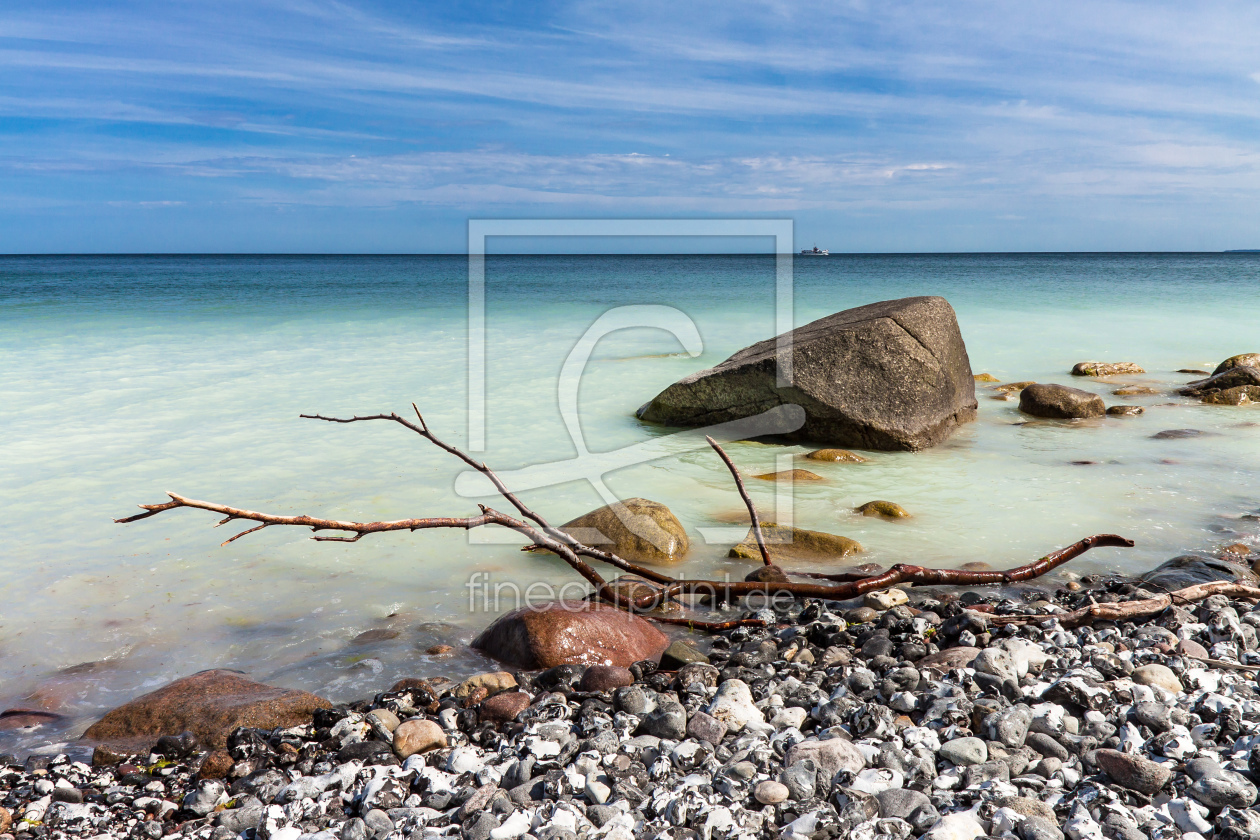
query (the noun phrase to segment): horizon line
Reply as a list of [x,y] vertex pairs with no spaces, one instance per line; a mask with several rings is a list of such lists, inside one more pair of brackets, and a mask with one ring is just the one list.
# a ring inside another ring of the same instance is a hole
[[[185,252],[80,252],[0,252],[0,258],[63,257],[470,257],[469,252],[308,252],[298,251],[254,252],[250,251],[234,252],[191,251]],[[1260,248],[1251,249],[1197,250],[1142,250],[972,251],[911,251],[831,252],[825,256],[839,257],[900,256],[1049,255],[1189,255],[1216,254],[1260,254]],[[740,257],[813,256],[797,251],[781,253],[771,252],[609,252],[520,252],[486,253],[484,257],[560,257],[609,256],[632,257]]]

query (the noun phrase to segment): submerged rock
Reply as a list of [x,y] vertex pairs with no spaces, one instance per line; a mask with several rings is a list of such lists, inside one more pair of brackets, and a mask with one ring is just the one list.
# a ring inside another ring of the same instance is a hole
[[[784,560],[815,561],[841,558],[864,551],[861,544],[847,537],[793,527],[789,528],[771,523],[762,523],[762,532],[772,559],[779,561]],[[751,528],[745,539],[730,550],[728,557],[761,560],[761,555]]]
[[874,500],[857,507],[855,511],[866,516],[879,516],[887,518],[905,518],[911,515],[900,505],[893,502],[881,500]]
[[1125,405],[1114,405],[1106,408],[1106,414],[1110,416],[1137,416],[1143,414],[1145,409],[1141,406]]
[[88,741],[132,744],[155,743],[160,736],[190,732],[203,744],[213,748],[223,748],[231,731],[241,726],[265,728],[286,727],[308,722],[315,709],[329,708],[332,704],[314,694],[256,683],[235,672],[224,670],[208,670],[178,680],[109,712],[85,732],[84,737]]
[[869,460],[848,450],[831,448],[817,450],[807,453],[805,457],[814,460],[831,462],[852,463],[861,463]]
[[1079,419],[1099,417],[1105,415],[1105,406],[1101,397],[1086,391],[1055,384],[1032,384],[1020,392],[1020,411],[1038,417],[1058,419]]
[[1260,386],[1260,366],[1240,365],[1220,371],[1205,379],[1194,381],[1178,391],[1180,395],[1204,398],[1216,392],[1224,391],[1240,387]]
[[658,502],[642,498],[632,498],[593,510],[564,524],[560,528],[587,545],[605,548],[628,560],[650,563],[671,563],[682,559],[691,546],[686,530],[668,507]]
[[1217,558],[1193,555],[1181,555],[1167,561],[1139,578],[1142,584],[1158,591],[1171,591],[1193,585],[1218,581],[1237,581],[1245,583],[1257,583],[1260,579],[1246,564],[1227,557]]
[[789,479],[795,481],[819,481],[826,480],[821,476],[808,470],[800,469],[793,469],[761,474],[752,476],[757,479],[771,481],[777,481],[781,479]]
[[799,405],[804,411],[804,424],[789,437],[878,450],[919,450],[941,443],[958,425],[974,420],[977,408],[973,376],[953,308],[941,297],[916,297],[877,303],[837,313],[794,330],[786,336],[792,353],[792,385],[777,384],[776,337],[750,346],[713,368],[693,374],[668,387],[638,412],[644,421],[682,426],[709,425],[755,416],[781,405]]
[[1121,374],[1141,374],[1147,372],[1134,362],[1119,362],[1109,363],[1092,361],[1078,363],[1073,367],[1071,373],[1075,376],[1084,376],[1103,377]]
[[987,373],[982,373],[973,375],[973,380],[977,382],[994,383],[999,382],[999,379],[986,372]]
[[1245,405],[1253,403],[1260,403],[1260,386],[1254,385],[1245,385],[1211,392],[1202,398],[1203,403],[1217,405]]
[[544,669],[563,664],[605,664],[626,667],[643,660],[657,660],[669,644],[667,637],[647,620],[610,606],[591,601],[559,601],[536,607],[524,607],[500,617],[473,641],[472,646],[508,665],[529,669]]

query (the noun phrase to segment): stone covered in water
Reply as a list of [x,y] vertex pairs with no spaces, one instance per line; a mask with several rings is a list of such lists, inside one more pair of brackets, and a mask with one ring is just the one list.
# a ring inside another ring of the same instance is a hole
[[795,481],[821,481],[826,480],[821,476],[808,470],[800,469],[793,469],[761,474],[752,477],[762,480],[773,481],[777,481],[781,479],[789,479]]
[[1205,379],[1192,382],[1177,392],[1182,395],[1196,397],[1202,399],[1216,392],[1225,391],[1241,387],[1260,386],[1260,366],[1240,365],[1220,371]]
[[1171,559],[1138,578],[1143,584],[1158,591],[1174,591],[1191,585],[1221,581],[1235,581],[1252,584],[1260,581],[1256,574],[1245,564],[1228,557],[1215,558],[1193,555],[1182,555]]
[[804,423],[791,437],[875,450],[917,450],[934,446],[948,437],[957,426],[975,419],[977,406],[972,372],[953,308],[941,297],[915,297],[877,303],[837,313],[789,332],[793,378],[790,387],[777,384],[777,338],[749,346],[714,368],[695,373],[668,387],[638,412],[644,421],[681,426],[702,426],[753,417],[785,404],[803,408]]
[[[770,523],[762,524],[762,533],[773,560],[788,560],[813,561],[841,558],[864,551],[861,543],[846,537],[794,527],[790,528]],[[761,556],[751,529],[745,539],[730,550],[728,557],[760,560]]]
[[874,500],[857,507],[855,511],[866,516],[878,516],[888,518],[905,518],[910,516],[909,512],[897,503],[881,500]]
[[1070,372],[1075,376],[1084,376],[1103,377],[1121,374],[1141,374],[1147,372],[1134,362],[1117,362],[1109,363],[1092,361],[1077,363]]
[[598,508],[566,523],[561,528],[579,541],[588,545],[608,549],[625,559],[650,563],[671,563],[682,559],[691,546],[685,529],[669,508],[661,503],[642,498],[632,498]]
[[805,457],[814,460],[831,462],[852,463],[861,463],[869,460],[848,450],[831,448],[817,450],[807,453]]
[[331,703],[313,694],[256,683],[234,672],[223,670],[208,670],[178,680],[111,711],[86,731],[84,737],[88,741],[119,743],[155,743],[160,736],[192,732],[201,743],[214,748],[223,748],[231,731],[241,726],[265,728],[288,727],[308,722],[316,709],[329,708]]

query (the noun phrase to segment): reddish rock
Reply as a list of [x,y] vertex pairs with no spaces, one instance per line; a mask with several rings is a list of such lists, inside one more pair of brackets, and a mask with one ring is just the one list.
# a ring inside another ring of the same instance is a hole
[[393,747],[396,755],[404,760],[412,755],[446,747],[448,743],[445,733],[437,723],[426,719],[414,719],[403,722],[393,733]]
[[63,715],[47,711],[35,709],[16,708],[0,712],[0,731],[5,731],[40,726],[56,722],[63,719]]
[[579,691],[590,692],[610,692],[617,688],[628,686],[634,684],[634,676],[627,668],[613,665],[592,665],[586,669],[578,686]]
[[483,701],[478,708],[479,719],[483,722],[504,723],[512,721],[530,705],[530,696],[522,692],[514,691],[500,693]]
[[475,639],[472,646],[509,665],[529,670],[550,668],[561,664],[616,665],[627,667],[637,661],[658,659],[669,643],[667,637],[648,621],[614,607],[587,601],[558,601],[543,605],[518,609],[499,618]]
[[327,700],[306,692],[275,687],[253,682],[234,672],[210,669],[176,681],[111,711],[87,730],[83,737],[88,741],[143,744],[155,742],[159,736],[191,731],[201,743],[213,749],[223,749],[230,732],[241,726],[262,728],[289,727],[309,722],[315,709],[332,707]]
[[214,750],[207,755],[198,771],[198,777],[202,779],[225,779],[235,763],[231,755],[222,750]]

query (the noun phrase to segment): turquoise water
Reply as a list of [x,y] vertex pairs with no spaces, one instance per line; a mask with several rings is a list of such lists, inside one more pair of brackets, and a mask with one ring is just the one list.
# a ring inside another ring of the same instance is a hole
[[[234,531],[213,528],[214,515],[181,509],[130,525],[111,520],[163,499],[165,491],[279,513],[373,519],[470,514],[479,499],[463,498],[455,491],[460,464],[392,423],[333,425],[297,418],[311,411],[339,415],[407,411],[414,400],[434,430],[465,445],[468,431],[466,260],[459,257],[0,257],[0,706],[52,705],[70,716],[62,737],[99,712],[164,681],[208,667],[238,667],[258,679],[321,691],[338,700],[379,691],[399,676],[460,675],[487,664],[469,653],[445,660],[424,654],[433,643],[466,640],[494,615],[470,609],[467,579],[483,571],[493,583],[566,582],[574,577],[553,558],[518,553],[519,540],[484,542],[485,532],[427,532],[377,535],[353,544],[311,542],[306,531],[271,529],[219,547]],[[1141,571],[1181,552],[1210,551],[1230,541],[1260,545],[1239,515],[1260,507],[1260,408],[1201,406],[1166,394],[1137,398],[1110,397],[1119,382],[1171,389],[1192,378],[1177,368],[1210,368],[1230,354],[1260,351],[1260,254],[837,256],[794,261],[796,324],[866,302],[917,294],[943,294],[956,308],[974,370],[1006,380],[1058,381],[1108,394],[1108,403],[1129,402],[1148,406],[1144,416],[1074,424],[1032,422],[979,387],[980,417],[936,450],[872,454],[862,466],[790,463],[805,447],[732,444],[727,451],[751,473],[804,465],[827,480],[796,485],[792,511],[797,524],[859,539],[868,548],[863,560],[949,566],[980,559],[1004,568],[1095,532],[1117,532],[1139,540],[1130,550],[1105,549],[1071,565],[1077,571]],[[693,535],[694,549],[679,569],[689,574],[744,575],[745,566],[724,558],[741,509],[725,470],[711,452],[638,423],[633,410],[680,377],[774,333],[774,260],[771,257],[488,257],[487,266],[487,462],[510,470],[574,458],[556,390],[563,362],[584,333],[608,309],[628,305],[670,306],[696,326],[703,353],[691,358],[676,338],[659,329],[629,329],[606,336],[581,379],[579,407],[586,447],[597,453],[653,442],[661,458],[623,468],[605,477],[618,496],[645,496],[669,504]],[[591,484],[581,480],[540,487],[523,495],[559,523],[602,503]],[[1066,374],[1076,361],[1136,361],[1149,373],[1097,383]],[[907,522],[883,523],[852,514],[860,502],[891,499],[915,515]],[[1211,433],[1195,439],[1153,440],[1151,434],[1172,427]],[[351,639],[367,629],[398,632],[392,639],[354,645]],[[776,510],[770,486],[752,489],[766,510]]]

